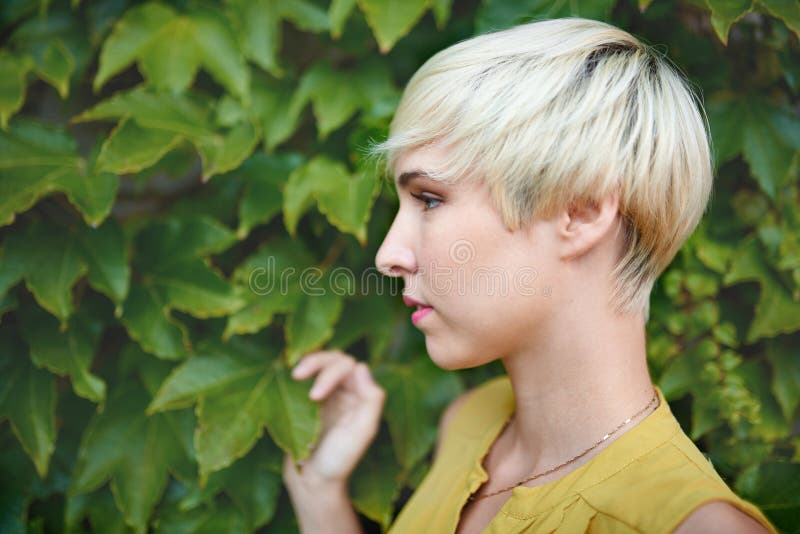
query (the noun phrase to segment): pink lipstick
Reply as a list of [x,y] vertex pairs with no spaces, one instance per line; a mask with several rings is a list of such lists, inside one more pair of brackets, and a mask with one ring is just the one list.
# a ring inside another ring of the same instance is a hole
[[433,311],[433,307],[427,305],[423,303],[404,295],[403,298],[404,303],[408,306],[416,306],[417,308],[411,315],[412,323],[416,325],[418,322],[430,312]]
[[433,311],[433,307],[421,307],[414,311],[411,316],[412,323],[416,325],[420,320]]

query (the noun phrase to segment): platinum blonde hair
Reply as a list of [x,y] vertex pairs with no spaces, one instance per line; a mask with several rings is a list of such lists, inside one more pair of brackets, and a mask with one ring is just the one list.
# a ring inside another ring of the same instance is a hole
[[439,169],[425,169],[435,179],[451,183],[461,180],[477,180],[487,183],[494,204],[509,229],[519,228],[539,217],[547,217],[576,201],[598,201],[616,190],[619,194],[624,248],[612,275],[614,283],[612,305],[621,312],[641,311],[647,318],[651,287],[697,225],[707,204],[712,184],[712,168],[706,121],[699,101],[681,74],[659,53],[626,32],[605,23],[582,19],[561,19],[536,22],[471,38],[435,54],[415,73],[407,85],[390,128],[389,139],[373,148],[391,170],[402,153],[440,141],[450,147],[448,160]]

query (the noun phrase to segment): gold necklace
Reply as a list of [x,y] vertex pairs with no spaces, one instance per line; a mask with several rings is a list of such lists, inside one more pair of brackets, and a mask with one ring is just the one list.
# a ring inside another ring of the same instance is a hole
[[[478,496],[473,494],[469,496],[468,501],[473,502],[509,491],[523,484],[550,474],[580,459],[599,446],[615,434],[623,427],[648,410],[651,406],[657,402],[658,398],[657,394],[654,389],[653,396],[646,406],[618,425],[611,431],[605,435],[591,446],[582,452],[563,463],[545,471],[534,475],[506,488],[490,493]],[[507,427],[511,419],[509,418],[500,433]]]

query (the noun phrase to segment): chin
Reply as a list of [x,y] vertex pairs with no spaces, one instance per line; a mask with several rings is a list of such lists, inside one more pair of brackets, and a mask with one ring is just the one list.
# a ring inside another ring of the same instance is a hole
[[452,371],[473,368],[487,363],[492,360],[469,353],[465,350],[449,349],[434,346],[426,337],[426,347],[430,358],[437,366],[444,370]]

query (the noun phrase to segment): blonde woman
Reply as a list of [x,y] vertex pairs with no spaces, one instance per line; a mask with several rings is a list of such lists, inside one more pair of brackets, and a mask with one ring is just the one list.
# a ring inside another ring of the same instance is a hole
[[[758,508],[734,495],[683,431],[647,372],[645,329],[650,288],[701,219],[711,190],[712,174],[707,133],[700,106],[687,84],[666,59],[624,31],[593,20],[563,19],[533,23],[460,42],[429,59],[410,80],[391,126],[389,139],[377,148],[393,173],[400,202],[396,217],[375,258],[381,273],[403,278],[405,303],[415,308],[410,318],[424,334],[429,357],[443,369],[465,369],[500,359],[507,372],[454,400],[442,417],[436,455],[430,471],[390,528],[395,533],[626,532],[775,532]],[[323,407],[323,433],[318,446],[299,472],[288,455],[283,475],[303,532],[360,532],[359,524],[347,495],[347,480],[377,431],[385,396],[366,366],[345,353],[323,351],[307,355],[294,370],[295,379],[315,378],[311,394]],[[475,283],[488,269],[508,285]]]

